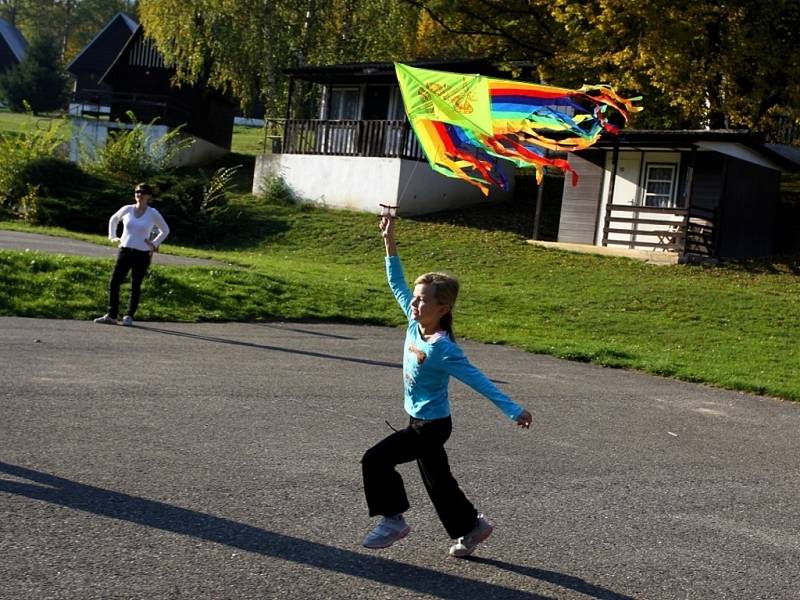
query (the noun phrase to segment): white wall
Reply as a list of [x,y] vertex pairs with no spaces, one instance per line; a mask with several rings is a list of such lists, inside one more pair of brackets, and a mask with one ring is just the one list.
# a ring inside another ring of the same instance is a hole
[[218,159],[230,153],[230,150],[217,145],[200,138],[181,134],[179,137],[184,138],[189,138],[193,140],[192,145],[175,154],[171,161],[172,166],[183,166],[202,165],[213,162]]
[[[301,200],[328,207],[354,210],[378,214],[380,210],[379,204],[397,205],[399,215],[419,215],[482,202],[486,200],[478,188],[464,181],[447,177],[433,171],[427,163],[396,158],[358,157],[314,155],[276,154],[257,156],[252,193],[260,194],[265,178],[280,177]],[[513,170],[506,168],[506,175],[512,186],[508,193],[493,191],[490,197],[499,200],[507,199],[513,192]]]
[[[80,162],[80,154],[79,147],[81,143],[86,147],[98,150],[104,147],[107,141],[109,130],[120,129],[133,129],[131,124],[93,119],[71,118],[72,133],[70,141],[70,160]],[[171,161],[173,166],[199,165],[211,162],[228,154],[228,150],[202,139],[183,134],[178,134],[181,139],[193,139],[192,145],[175,154]],[[144,125],[148,134],[148,146],[152,149],[157,141],[169,133],[170,129],[165,125]],[[163,146],[158,146],[163,154]]]

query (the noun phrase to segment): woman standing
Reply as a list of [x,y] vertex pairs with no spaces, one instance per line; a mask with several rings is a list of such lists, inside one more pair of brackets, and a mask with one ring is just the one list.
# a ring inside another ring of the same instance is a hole
[[[146,182],[135,185],[135,204],[124,206],[109,219],[108,237],[113,242],[119,242],[119,250],[116,262],[109,284],[109,301],[107,313],[101,317],[95,319],[94,323],[117,324],[120,287],[130,270],[131,274],[131,290],[126,313],[122,320],[122,325],[131,327],[139,303],[141,284],[149,267],[152,255],[159,247],[169,233],[170,229],[160,213],[148,204],[152,197],[152,189]],[[121,221],[123,225],[122,238],[117,237],[117,229]],[[154,230],[158,231],[157,236],[151,240]]]

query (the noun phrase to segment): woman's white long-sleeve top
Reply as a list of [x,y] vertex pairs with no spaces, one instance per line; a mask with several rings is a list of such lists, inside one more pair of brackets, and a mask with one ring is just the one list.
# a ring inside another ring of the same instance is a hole
[[108,238],[113,241],[117,238],[116,234],[119,222],[123,222],[123,231],[120,241],[120,247],[131,248],[144,251],[152,250],[146,243],[155,229],[158,230],[158,235],[150,242],[157,248],[166,238],[170,231],[169,227],[159,211],[149,205],[141,217],[136,217],[135,211],[136,205],[125,205],[109,219]]

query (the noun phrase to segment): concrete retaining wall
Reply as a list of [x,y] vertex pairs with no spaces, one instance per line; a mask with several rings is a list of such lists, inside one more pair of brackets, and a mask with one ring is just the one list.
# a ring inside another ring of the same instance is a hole
[[[257,156],[253,185],[253,194],[261,193],[265,181],[279,176],[301,201],[329,207],[376,213],[380,212],[379,204],[396,205],[400,215],[420,215],[475,204],[487,200],[477,188],[461,180],[447,177],[434,172],[427,163],[396,158],[277,154],[266,154]],[[513,169],[508,168],[503,170],[511,185],[509,192],[491,191],[491,199],[501,201],[513,195]]]

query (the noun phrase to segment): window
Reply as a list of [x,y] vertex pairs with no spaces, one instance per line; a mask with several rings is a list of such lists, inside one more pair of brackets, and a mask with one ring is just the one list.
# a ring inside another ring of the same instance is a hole
[[360,90],[357,88],[334,88],[331,92],[331,100],[330,109],[328,117],[329,120],[354,120],[359,118],[359,112]]
[[671,164],[646,164],[646,175],[644,191],[644,205],[649,207],[670,208],[675,206],[675,177],[677,165]]
[[390,101],[389,116],[388,115],[389,120],[403,120],[405,117],[405,108],[402,99],[399,87],[396,87],[392,89]]

